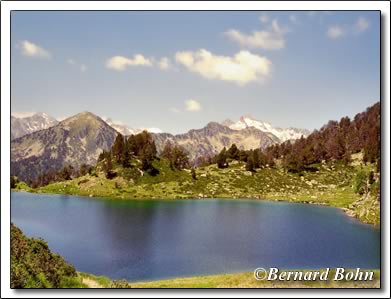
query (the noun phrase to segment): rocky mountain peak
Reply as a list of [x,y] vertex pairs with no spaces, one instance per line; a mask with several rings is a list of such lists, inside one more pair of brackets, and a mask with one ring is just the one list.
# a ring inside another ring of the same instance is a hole
[[107,125],[100,117],[90,112],[86,111],[85,111],[65,119],[59,123],[62,126],[66,126],[75,127],[80,126],[95,127],[99,127],[105,125]]

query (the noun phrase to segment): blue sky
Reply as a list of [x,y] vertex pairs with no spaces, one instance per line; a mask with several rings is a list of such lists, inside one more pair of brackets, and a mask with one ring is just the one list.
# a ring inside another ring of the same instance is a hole
[[253,12],[21,12],[12,12],[11,43],[12,91],[11,106],[12,112],[45,112],[57,118],[63,118],[85,110],[125,123],[131,127],[157,127],[167,132],[178,133],[203,126],[210,121],[221,121],[228,118],[235,120],[245,113],[280,127],[319,128],[330,119],[338,119],[345,115],[353,116],[380,99],[380,28],[378,12]]

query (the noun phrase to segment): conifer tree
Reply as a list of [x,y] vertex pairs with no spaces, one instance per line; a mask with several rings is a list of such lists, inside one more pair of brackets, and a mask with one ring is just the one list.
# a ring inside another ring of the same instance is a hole
[[234,160],[239,160],[240,151],[239,150],[236,145],[237,144],[232,144],[230,148],[228,149],[227,153],[227,157]]
[[248,156],[245,167],[247,171],[255,172],[253,171],[255,171],[254,160],[253,154],[251,151],[250,154]]
[[226,148],[224,147],[220,153],[218,154],[217,159],[217,164],[218,168],[224,168],[228,167],[227,158]]
[[122,134],[118,133],[113,146],[112,147],[112,154],[113,158],[116,163],[122,163],[123,159],[124,151],[124,138]]

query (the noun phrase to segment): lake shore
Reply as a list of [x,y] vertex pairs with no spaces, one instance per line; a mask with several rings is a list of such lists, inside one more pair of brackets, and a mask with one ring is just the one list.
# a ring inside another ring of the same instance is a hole
[[125,280],[121,280],[113,281],[106,277],[102,276],[95,276],[91,274],[83,273],[78,273],[87,288],[109,288],[113,287],[128,288],[190,288],[380,288],[380,270],[368,270],[374,272],[374,279],[371,281],[333,281],[335,271],[331,268],[328,281],[322,281],[318,279],[314,281],[274,281],[256,280],[253,272],[245,272],[229,274],[222,274],[199,276],[170,279],[142,282],[129,282]]
[[[348,216],[356,218],[365,223],[376,225],[380,225],[380,203],[378,199],[368,194],[365,196],[355,193],[352,186],[355,173],[364,166],[346,165],[339,162],[316,165],[316,171],[306,171],[302,173],[287,173],[280,169],[263,168],[253,172],[246,171],[243,163],[233,163],[227,168],[220,169],[214,165],[196,168],[196,179],[192,178],[190,170],[173,171],[163,163],[155,166],[162,170],[158,176],[143,175],[136,180],[126,177],[122,168],[118,168],[118,175],[112,179],[107,179],[102,172],[98,172],[69,180],[56,182],[34,189],[22,182],[18,183],[15,191],[26,191],[38,193],[63,194],[93,197],[101,197],[116,200],[144,200],[153,199],[178,200],[217,198],[237,200],[242,199],[249,199],[294,202],[329,206],[342,209]],[[368,170],[373,166],[367,165]]]
[[366,224],[371,224],[377,226],[380,224],[380,221],[367,221],[364,219],[352,208],[335,204],[311,200],[307,200],[304,198],[298,200],[290,198],[282,198],[277,195],[273,194],[266,198],[258,196],[259,197],[253,196],[236,198],[230,197],[209,197],[205,196],[199,197],[187,197],[183,196],[179,197],[175,196],[163,198],[153,197],[140,197],[136,198],[126,197],[124,195],[118,196],[110,196],[102,195],[104,196],[94,195],[89,195],[77,193],[47,192],[43,192],[40,190],[35,191],[34,189],[29,190],[17,189],[12,189],[11,192],[25,192],[37,194],[71,195],[92,198],[103,198],[113,200],[134,200],[138,201],[149,200],[197,200],[218,199],[239,201],[242,200],[257,200],[277,202],[283,202],[296,203],[326,206],[337,208],[344,212],[348,216],[352,218],[357,219]]

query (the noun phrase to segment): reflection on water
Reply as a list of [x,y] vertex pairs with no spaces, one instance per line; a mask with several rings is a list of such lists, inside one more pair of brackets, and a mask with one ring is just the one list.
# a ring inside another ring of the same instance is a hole
[[125,201],[78,197],[74,196],[33,194],[20,192],[11,194],[11,220],[29,236],[40,237],[46,240],[52,250],[60,254],[75,266],[77,270],[118,279],[123,278],[130,280],[145,280],[228,272],[251,271],[258,267],[300,268],[343,267],[380,268],[380,234],[379,229],[360,223],[356,220],[348,217],[338,209],[311,205],[261,201],[239,200],[133,201]]

